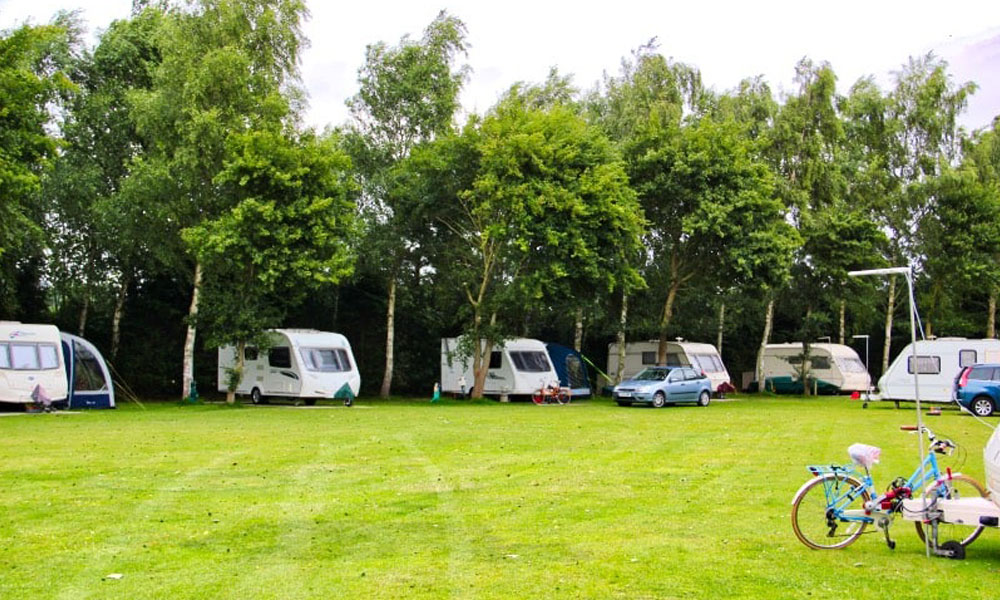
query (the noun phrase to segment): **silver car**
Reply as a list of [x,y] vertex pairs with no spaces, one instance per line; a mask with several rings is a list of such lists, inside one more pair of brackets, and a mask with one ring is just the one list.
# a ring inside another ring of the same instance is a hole
[[649,404],[658,409],[669,403],[692,402],[704,407],[710,403],[711,393],[711,380],[703,373],[690,367],[670,366],[648,367],[633,377],[618,384],[613,391],[614,400],[621,406],[636,404]]

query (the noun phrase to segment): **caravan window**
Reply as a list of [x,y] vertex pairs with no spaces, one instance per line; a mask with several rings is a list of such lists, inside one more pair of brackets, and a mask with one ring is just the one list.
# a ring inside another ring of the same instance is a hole
[[510,356],[516,370],[523,372],[545,372],[550,370],[551,368],[547,358],[546,353],[537,351],[511,351]]
[[286,347],[274,347],[269,350],[268,361],[270,367],[281,368],[291,368],[291,357],[290,348]]
[[642,354],[642,365],[656,365],[656,356],[658,354],[654,351],[643,351]]
[[959,351],[959,366],[962,367],[970,366],[978,362],[977,359],[977,352],[973,349],[965,349]]
[[244,350],[244,361],[255,361],[258,359],[259,353],[258,349],[255,347],[247,346]]
[[48,370],[58,368],[59,362],[56,345],[44,343],[39,344],[33,343],[15,343],[9,345],[9,358],[6,362],[6,367],[16,370]]
[[693,356],[695,367],[699,367],[702,371],[716,373],[723,372],[725,369],[721,360],[718,356],[711,354],[697,354]]
[[496,350],[491,352],[490,358],[489,369],[497,369],[501,368],[502,364],[502,351]]
[[[918,368],[918,374],[939,374],[941,371],[941,358],[938,356],[917,356],[916,360]],[[914,361],[914,356],[909,356],[907,361],[908,369],[908,373],[914,373],[913,363]]]
[[321,348],[302,348],[301,352],[303,363],[306,369],[314,371],[327,372],[348,372],[353,369],[345,349]]
[[5,343],[0,343],[0,368],[9,369],[10,367],[9,348],[9,344]]
[[812,355],[810,359],[812,369],[819,370],[827,370],[831,369],[831,362],[829,356],[818,356]]

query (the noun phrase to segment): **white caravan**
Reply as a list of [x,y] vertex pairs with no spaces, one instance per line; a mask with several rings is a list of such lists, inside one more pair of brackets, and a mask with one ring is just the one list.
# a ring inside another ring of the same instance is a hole
[[[846,345],[826,343],[810,344],[810,362],[809,375],[813,382],[812,392],[823,394],[837,394],[868,390],[871,379],[864,364],[854,350]],[[780,393],[803,393],[803,386],[799,376],[799,370],[802,363],[803,345],[799,343],[786,343],[784,344],[768,344],[765,348],[762,361],[762,367],[764,378],[764,389]]]
[[[1000,340],[993,339],[939,338],[928,340],[921,340],[916,343],[916,361],[919,378],[920,397],[922,401],[947,402],[952,400],[954,379],[962,367],[981,362],[1000,362]],[[912,347],[909,343],[897,356],[878,382],[878,399],[895,401],[915,399]]]
[[[244,375],[235,393],[249,396],[254,403],[261,403],[269,396],[275,397],[302,398],[309,406],[319,399],[332,399],[346,383],[354,397],[359,393],[360,375],[348,340],[342,334],[306,329],[271,329],[272,345],[266,352],[260,352],[254,347],[246,347]],[[218,349],[218,391],[227,392],[228,371],[237,364],[235,346],[225,346]]]
[[[554,385],[559,386],[559,378],[550,360],[545,343],[535,339],[519,338],[505,341],[502,346],[495,346],[491,353],[489,368],[484,387],[484,394],[494,396],[528,396],[545,386]],[[458,356],[459,338],[442,338],[441,343],[441,392],[454,394],[469,393],[474,383],[473,358]],[[463,378],[466,387],[463,391]]]
[[0,402],[14,404],[28,404],[43,403],[32,394],[39,385],[51,402],[66,402],[68,393],[68,383],[65,363],[62,356],[60,332],[55,325],[27,324],[10,321],[0,321]]
[[[722,384],[731,384],[730,376],[715,346],[707,343],[685,342],[667,342],[666,365],[688,366],[699,369],[710,379],[713,391],[718,391]],[[659,340],[628,342],[625,346],[625,365],[624,374],[625,378],[636,374],[645,368],[656,364]],[[608,347],[607,373],[612,377],[617,374],[619,360],[618,343],[613,341]]]

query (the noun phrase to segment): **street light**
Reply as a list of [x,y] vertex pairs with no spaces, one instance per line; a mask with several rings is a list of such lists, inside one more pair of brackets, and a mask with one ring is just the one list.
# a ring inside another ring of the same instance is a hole
[[819,336],[818,335],[817,340],[818,341],[826,340],[826,343],[832,343],[832,339],[831,336]]
[[[920,458],[922,465],[925,458],[924,442],[919,387],[919,366],[917,361],[916,336],[916,308],[913,290],[912,265],[905,267],[898,267],[853,271],[849,271],[848,276],[855,277],[890,275],[900,274],[905,275],[908,287],[911,337],[911,360],[914,382],[915,401],[916,405]],[[931,541],[931,536],[927,536],[926,542],[927,556],[930,557]],[[924,509],[926,512],[926,496],[924,502]]]

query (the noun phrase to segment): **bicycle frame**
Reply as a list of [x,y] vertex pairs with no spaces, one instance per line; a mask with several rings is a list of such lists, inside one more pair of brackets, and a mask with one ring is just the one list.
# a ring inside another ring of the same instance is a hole
[[[816,477],[830,474],[856,477],[861,482],[862,486],[842,486],[836,477],[824,481],[824,493],[826,497],[828,510],[832,511],[831,516],[845,522],[854,521],[871,524],[875,522],[874,514],[887,512],[881,509],[881,504],[888,494],[877,494],[869,467],[861,471],[851,464],[842,466],[834,465],[811,465],[806,468]],[[940,477],[941,472],[934,452],[930,452],[905,483],[905,487],[912,491],[919,490]],[[863,509],[846,510],[845,507],[850,505],[863,491],[867,491],[871,499]],[[796,495],[796,499],[803,493],[810,480]],[[850,487],[842,492],[838,489],[842,487]]]

